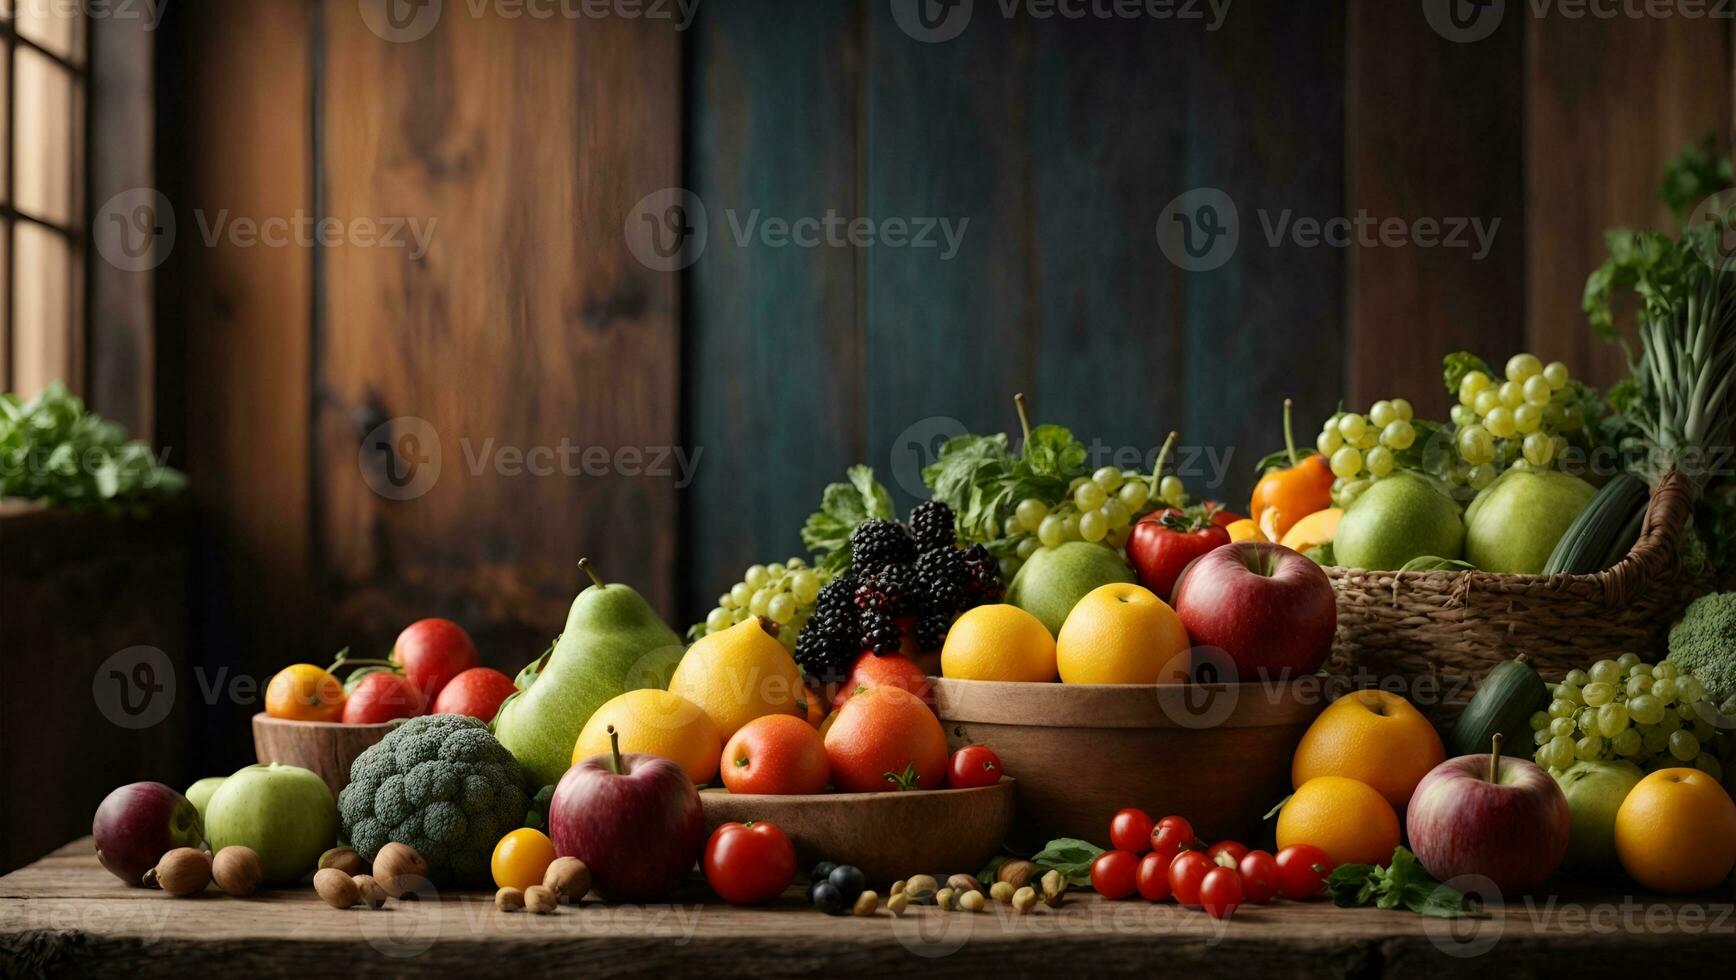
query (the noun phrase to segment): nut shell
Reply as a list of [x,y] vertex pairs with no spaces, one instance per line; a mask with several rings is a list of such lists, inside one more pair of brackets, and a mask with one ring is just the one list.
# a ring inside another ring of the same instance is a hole
[[951,875],[947,882],[947,886],[953,889],[955,893],[974,892],[983,892],[985,889],[977,878],[970,874],[961,873]]
[[373,876],[392,898],[415,899],[417,890],[426,883],[429,870],[427,862],[414,848],[400,842],[390,842],[383,846],[373,860]]
[[525,895],[520,889],[509,887],[502,887],[497,892],[495,898],[495,904],[498,911],[505,912],[512,912],[523,908],[525,904]]
[[317,864],[317,869],[334,868],[352,876],[362,874],[368,870],[366,863],[356,851],[348,847],[333,847],[322,853]]
[[577,857],[566,856],[557,858],[551,863],[545,873],[543,885],[555,893],[559,902],[566,903],[577,903],[590,891],[593,881],[592,871]]
[[368,908],[377,910],[386,904],[388,896],[385,890],[373,876],[368,874],[358,874],[352,879],[357,886],[360,902]]
[[219,851],[212,860],[212,874],[219,888],[229,896],[242,897],[251,894],[257,889],[262,877],[262,865],[258,854],[252,849],[243,845],[230,845]]
[[537,885],[526,889],[524,895],[524,903],[527,910],[536,914],[545,914],[554,911],[559,903],[556,893],[548,887]]
[[162,856],[155,867],[143,876],[146,886],[157,887],[173,897],[184,897],[200,892],[210,883],[212,876],[211,858],[200,849],[183,847],[171,850]]
[[934,876],[923,874],[918,874],[906,880],[903,892],[909,897],[909,901],[918,904],[927,904],[933,902],[940,887]]
[[1016,889],[1024,887],[1030,883],[1038,867],[1032,862],[1025,860],[1015,860],[1006,862],[1000,866],[996,874],[997,881],[1010,883]]
[[872,916],[878,908],[879,902],[877,893],[871,890],[864,890],[858,897],[852,908],[852,913],[857,916]]
[[360,892],[352,876],[335,868],[326,868],[316,872],[313,881],[314,887],[321,899],[334,909],[349,909],[360,902]]

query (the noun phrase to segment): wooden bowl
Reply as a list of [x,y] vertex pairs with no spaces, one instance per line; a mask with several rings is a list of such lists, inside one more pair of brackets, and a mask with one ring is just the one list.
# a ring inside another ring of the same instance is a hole
[[1037,848],[1055,837],[1076,837],[1107,846],[1110,819],[1122,807],[1140,807],[1156,818],[1174,813],[1188,818],[1203,839],[1248,838],[1261,829],[1262,817],[1290,791],[1290,761],[1303,733],[1326,704],[1324,688],[1314,677],[1288,682],[1193,685],[1072,685],[931,678],[937,709],[952,749],[980,743],[994,750],[1017,785],[1017,816],[1011,838],[1020,848]]
[[881,885],[916,874],[976,873],[999,850],[1013,817],[1014,780],[1004,778],[998,785],[967,789],[802,795],[736,795],[720,788],[700,791],[708,832],[726,821],[768,820],[786,832],[797,848],[799,869],[804,871],[822,859],[859,867],[872,885]]
[[262,712],[253,715],[252,726],[257,761],[261,763],[281,763],[303,767],[320,775],[335,797],[348,782],[352,762],[364,751],[381,740],[393,727],[392,723],[350,724],[277,719]]

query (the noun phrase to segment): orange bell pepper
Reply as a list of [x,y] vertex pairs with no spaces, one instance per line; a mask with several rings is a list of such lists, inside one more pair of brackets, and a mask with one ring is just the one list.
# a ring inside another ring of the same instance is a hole
[[1292,400],[1284,401],[1284,432],[1287,450],[1292,463],[1290,467],[1269,469],[1257,483],[1250,500],[1250,517],[1272,540],[1279,540],[1294,523],[1307,515],[1331,506],[1331,488],[1334,478],[1326,458],[1318,453],[1300,456],[1296,450],[1291,422]]

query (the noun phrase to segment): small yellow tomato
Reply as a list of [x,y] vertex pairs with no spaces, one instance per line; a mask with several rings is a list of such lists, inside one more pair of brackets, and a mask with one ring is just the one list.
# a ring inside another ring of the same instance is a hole
[[343,687],[336,677],[320,667],[303,663],[284,668],[273,677],[268,684],[264,698],[267,715],[274,718],[307,721],[336,722],[341,720],[345,699]]
[[496,845],[491,858],[491,870],[496,886],[523,889],[542,884],[547,869],[556,857],[555,849],[550,839],[540,831],[529,828],[522,828],[506,834]]

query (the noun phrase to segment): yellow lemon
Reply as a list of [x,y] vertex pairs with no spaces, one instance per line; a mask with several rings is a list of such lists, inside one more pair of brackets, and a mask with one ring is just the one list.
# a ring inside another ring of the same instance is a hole
[[958,618],[947,633],[941,656],[942,676],[962,679],[1040,682],[1054,681],[1057,676],[1057,655],[1055,641],[1041,620],[1024,610],[1006,603],[977,606]]
[[1063,684],[1184,684],[1188,678],[1191,643],[1175,611],[1152,592],[1137,584],[1111,583],[1096,588],[1078,602],[1065,621],[1056,640],[1057,669]]
[[720,632],[707,634],[688,649],[672,675],[669,691],[689,699],[711,718],[724,742],[749,721],[770,714],[790,714],[806,718],[806,696],[799,670],[790,653],[777,638],[778,625],[767,618],[751,618]]
[[1317,511],[1298,520],[1285,534],[1281,542],[1286,547],[1302,552],[1332,541],[1336,534],[1344,510],[1333,507]]
[[1265,540],[1265,536],[1256,522],[1250,519],[1244,518],[1233,522],[1226,526],[1226,530],[1232,542]]
[[652,688],[624,692],[602,705],[589,719],[574,742],[572,763],[612,751],[608,728],[613,727],[618,735],[620,752],[652,754],[670,760],[683,768],[696,784],[703,785],[716,776],[720,763],[722,739],[715,722],[697,705],[680,695]]

